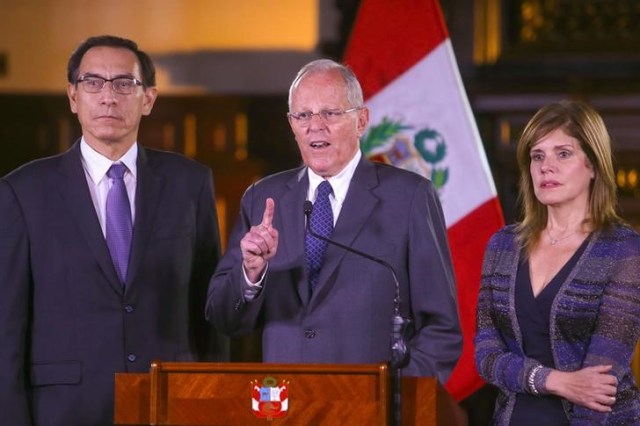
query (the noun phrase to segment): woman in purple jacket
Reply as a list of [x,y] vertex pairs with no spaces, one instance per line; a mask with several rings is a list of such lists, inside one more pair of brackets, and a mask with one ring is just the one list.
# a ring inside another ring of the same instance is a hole
[[475,350],[477,368],[482,377],[499,388],[493,422],[499,425],[640,425],[640,394],[630,368],[631,357],[640,334],[640,236],[622,222],[615,212],[616,192],[609,135],[599,114],[581,101],[564,101],[546,106],[537,112],[527,125],[518,143],[517,156],[520,169],[520,199],[523,209],[521,222],[498,231],[489,241],[485,254],[478,305]]

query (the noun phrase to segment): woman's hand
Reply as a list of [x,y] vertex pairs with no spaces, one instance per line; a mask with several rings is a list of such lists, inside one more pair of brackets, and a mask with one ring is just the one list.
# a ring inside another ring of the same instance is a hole
[[551,393],[566,399],[571,402],[599,412],[610,412],[616,400],[617,378],[611,374],[612,365],[600,365],[598,366],[588,367],[572,372],[565,372],[554,370],[548,375],[546,382],[546,388]]

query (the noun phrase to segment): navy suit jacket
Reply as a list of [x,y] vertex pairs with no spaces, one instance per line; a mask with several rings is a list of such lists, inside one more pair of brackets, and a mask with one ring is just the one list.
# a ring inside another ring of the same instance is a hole
[[[220,330],[233,335],[241,335],[262,327],[263,360],[267,362],[290,363],[371,363],[388,361],[390,353],[391,319],[394,308],[395,285],[390,273],[384,266],[329,244],[316,288],[310,297],[304,264],[305,219],[303,209],[309,186],[306,167],[266,177],[249,188],[242,199],[240,216],[231,235],[229,246],[210,283],[207,304],[207,316]],[[356,169],[332,236],[337,241],[388,262],[395,270],[400,284],[401,312],[413,320],[409,341],[412,359],[404,371],[407,375],[437,377],[442,383],[447,380],[459,357],[462,345],[457,306],[455,285],[442,210],[437,195],[430,182],[417,174],[386,165],[372,163],[363,158]],[[280,232],[277,254],[270,260],[262,289],[253,301],[246,301],[243,295],[243,276],[239,242],[251,226],[261,223],[267,197],[275,199],[274,227]]]
[[187,361],[224,357],[225,347],[212,347],[213,332],[204,320],[204,303],[207,285],[219,257],[219,241],[211,172],[207,167],[174,153],[139,149],[137,164],[136,212],[130,264],[125,288],[119,283],[90,194],[81,161],[78,142],[68,152],[25,165],[0,180],[0,425],[19,426],[33,424],[70,426],[113,425],[114,372],[148,372],[152,360]]

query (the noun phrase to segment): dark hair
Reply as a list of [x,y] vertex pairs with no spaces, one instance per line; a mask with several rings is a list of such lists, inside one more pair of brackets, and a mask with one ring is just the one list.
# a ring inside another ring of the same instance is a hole
[[69,58],[67,69],[67,78],[69,83],[76,83],[78,77],[80,64],[84,55],[90,48],[103,46],[106,47],[123,48],[132,51],[137,57],[141,67],[142,77],[142,82],[145,87],[154,87],[156,83],[155,80],[155,67],[151,59],[146,53],[139,49],[136,43],[131,40],[110,35],[102,35],[88,38],[81,44],[76,49]]

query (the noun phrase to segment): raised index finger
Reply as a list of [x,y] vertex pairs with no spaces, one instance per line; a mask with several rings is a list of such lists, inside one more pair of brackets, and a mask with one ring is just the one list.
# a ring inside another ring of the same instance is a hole
[[265,209],[263,214],[262,225],[267,228],[271,228],[275,209],[275,203],[273,199],[271,198],[267,198],[265,205]]

